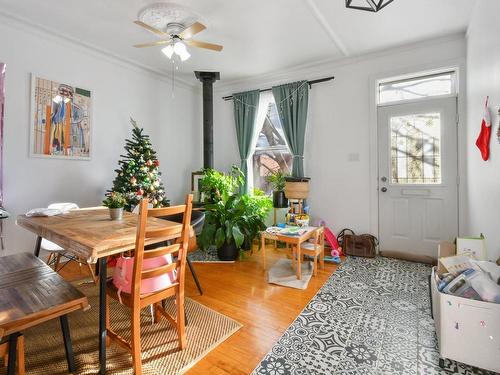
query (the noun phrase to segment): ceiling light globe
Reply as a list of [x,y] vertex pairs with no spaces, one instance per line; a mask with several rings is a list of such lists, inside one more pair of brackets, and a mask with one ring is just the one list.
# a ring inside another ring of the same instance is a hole
[[161,50],[164,55],[165,53],[165,57],[166,56],[170,59],[171,59],[174,52],[174,47],[172,45],[168,45]]
[[187,50],[185,44],[180,41],[176,41],[174,45],[174,51],[177,55],[181,56],[183,54],[187,52]]
[[191,55],[186,49],[183,53],[179,54],[179,56],[182,62],[185,61],[191,57]]

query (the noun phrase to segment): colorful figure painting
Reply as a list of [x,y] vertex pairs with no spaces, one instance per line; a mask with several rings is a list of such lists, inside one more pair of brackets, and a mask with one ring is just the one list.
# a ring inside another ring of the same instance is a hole
[[31,146],[30,155],[35,156],[74,159],[90,159],[91,153],[91,142],[92,120],[91,114],[92,106],[92,96],[91,91],[77,87],[37,77],[33,75],[32,80],[32,110],[31,133]]

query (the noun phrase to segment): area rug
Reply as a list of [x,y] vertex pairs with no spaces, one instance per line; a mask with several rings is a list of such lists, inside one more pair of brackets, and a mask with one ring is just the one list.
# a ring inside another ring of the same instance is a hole
[[[165,318],[156,324],[151,324],[152,320],[148,308],[144,309],[141,318],[141,332],[143,375],[154,375],[181,374],[186,371],[211,350],[239,329],[241,324],[188,298],[186,302],[187,328],[187,346],[183,351],[179,350],[176,330]],[[39,326],[24,331],[26,346],[26,366],[28,375],[68,374],[59,320],[53,320]],[[85,286],[80,288],[89,298],[91,308],[88,312],[79,311],[69,315],[69,320],[77,371],[76,374],[98,374],[98,304],[96,287]],[[128,352],[116,344],[112,344],[107,351],[107,375],[133,374],[131,357]],[[128,340],[130,339],[130,317],[129,310],[113,300],[110,307],[112,327],[122,336]],[[172,300],[168,304],[170,310],[176,308]],[[6,374],[5,368],[0,368],[0,374]]]
[[217,249],[215,248],[211,248],[206,251],[199,249],[188,254],[188,256],[189,260],[193,263],[229,263],[233,265],[234,261],[223,261],[219,259],[217,253]]
[[371,375],[386,374],[409,375],[490,374],[454,361],[445,360],[445,371],[439,367],[438,345],[431,313],[428,279],[430,272],[430,266],[381,257],[373,259],[349,257],[329,279],[255,369],[253,375],[317,375],[330,374]]
[[296,276],[296,272],[294,268],[292,268],[292,263],[290,259],[280,259],[268,270],[268,282],[274,284],[299,289],[306,289],[311,278],[312,274],[312,267],[310,262],[301,262],[301,280],[298,280]]

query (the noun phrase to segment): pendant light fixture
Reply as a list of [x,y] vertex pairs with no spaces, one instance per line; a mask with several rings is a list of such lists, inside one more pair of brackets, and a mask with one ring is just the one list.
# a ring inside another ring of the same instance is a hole
[[346,0],[346,7],[348,8],[366,11],[375,12],[379,11],[394,1],[395,0]]
[[185,61],[190,58],[190,54],[187,50],[186,45],[178,38],[174,38],[173,43],[170,44],[163,48],[162,51],[169,59],[173,59],[172,58],[175,53],[179,57],[181,61]]

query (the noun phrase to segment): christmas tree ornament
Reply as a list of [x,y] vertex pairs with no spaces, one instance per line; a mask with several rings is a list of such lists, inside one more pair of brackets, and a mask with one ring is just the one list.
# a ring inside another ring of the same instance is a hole
[[132,185],[132,186],[136,185],[137,180],[133,175],[130,180],[130,182]]
[[[155,167],[159,167],[159,160],[154,160],[154,163]],[[500,113],[500,108],[499,111]]]
[[151,160],[147,160],[146,163],[147,166],[151,166],[153,164]]
[[481,124],[481,130],[475,144],[479,149],[483,160],[486,161],[489,159],[490,149],[489,147],[491,134],[491,128],[492,126],[491,119],[488,107],[488,103],[489,97],[486,98],[484,113]]
[[143,189],[139,189],[136,194],[136,195],[141,196],[145,193],[144,192]]

